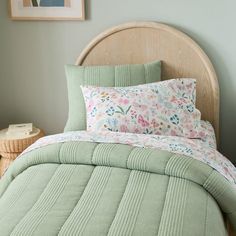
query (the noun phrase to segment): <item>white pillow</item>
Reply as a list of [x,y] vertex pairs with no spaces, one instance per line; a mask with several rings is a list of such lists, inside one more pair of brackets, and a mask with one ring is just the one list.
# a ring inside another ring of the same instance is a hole
[[200,126],[200,121],[201,115],[200,111],[195,108],[196,88],[196,79],[173,79],[160,82],[128,87],[103,87],[81,86],[86,106],[87,114],[87,131],[96,131],[109,130],[111,131],[150,134],[180,136],[191,138],[198,138],[198,130]]

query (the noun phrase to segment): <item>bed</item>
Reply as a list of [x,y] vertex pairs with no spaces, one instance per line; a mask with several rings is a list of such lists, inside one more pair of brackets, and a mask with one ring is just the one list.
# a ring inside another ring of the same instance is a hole
[[[217,77],[214,69],[209,59],[201,48],[190,38],[178,30],[164,24],[153,22],[131,22],[114,27],[102,33],[90,42],[77,59],[76,65],[85,66],[137,64],[144,64],[145,68],[150,66],[145,64],[151,61],[161,60],[161,81],[168,83],[174,78],[195,78],[197,89],[196,107],[201,111],[201,119],[209,121],[215,132],[215,147],[203,145],[194,139],[180,138],[177,141],[182,143],[177,145],[175,137],[159,135],[139,134],[115,132],[105,132],[101,133],[82,131],[77,131],[67,124],[65,133],[42,138],[26,150],[13,164],[6,172],[0,182],[0,235],[126,235],[180,235],[213,236],[233,234],[236,229],[236,171],[234,166],[215,150],[219,142],[219,90]],[[69,108],[69,117],[74,120],[74,110]],[[96,84],[96,78],[93,77],[92,85]],[[126,84],[125,77],[121,79]],[[95,71],[89,72],[94,76]],[[102,73],[100,68],[98,73]]]

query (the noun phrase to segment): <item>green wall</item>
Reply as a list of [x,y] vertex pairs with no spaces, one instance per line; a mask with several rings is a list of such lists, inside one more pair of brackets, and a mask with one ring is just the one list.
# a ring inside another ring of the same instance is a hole
[[76,21],[71,22],[11,21],[7,14],[7,0],[1,0],[0,5],[0,128],[6,127],[8,123],[21,122],[32,122],[44,129],[48,133],[57,133],[62,131],[66,120],[67,112],[67,95],[64,71],[64,64],[73,63],[80,52],[93,37],[105,29],[112,26],[129,21],[140,20],[148,20],[164,22],[176,27],[185,32],[195,39],[206,52],[214,64],[219,78],[221,93],[221,151],[236,163],[236,147],[234,139],[236,128],[236,32],[235,24],[236,20],[235,10],[236,6],[235,0],[220,1],[216,0],[149,0],[145,1],[137,0],[86,0],[86,21],[82,22]]

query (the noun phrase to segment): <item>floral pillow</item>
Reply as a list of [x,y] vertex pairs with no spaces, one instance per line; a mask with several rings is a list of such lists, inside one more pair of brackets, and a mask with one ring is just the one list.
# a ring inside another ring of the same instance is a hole
[[210,147],[214,149],[217,149],[217,143],[214,129],[210,122],[201,120],[201,126],[198,133],[198,137]]
[[151,134],[163,135],[180,136],[191,138],[198,138],[198,130],[200,126],[200,111],[195,108],[196,90],[196,80],[192,79],[173,79],[160,82],[128,87],[103,87],[81,86],[86,106],[87,114],[87,131],[99,131],[106,130],[120,132]]

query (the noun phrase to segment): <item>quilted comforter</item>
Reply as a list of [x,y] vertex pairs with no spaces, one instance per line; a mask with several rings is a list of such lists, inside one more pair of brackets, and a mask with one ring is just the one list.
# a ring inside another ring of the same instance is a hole
[[116,235],[125,236],[132,235],[149,236],[156,235],[195,236],[207,235],[212,236],[227,235],[224,223],[223,213],[236,229],[236,189],[233,184],[212,167],[200,161],[180,153],[148,147],[139,147],[125,144],[85,141],[63,141],[41,146],[25,153],[13,163],[0,182],[0,236],[15,235],[23,236],[38,235],[42,236],[47,235],[84,235],[93,236]]

